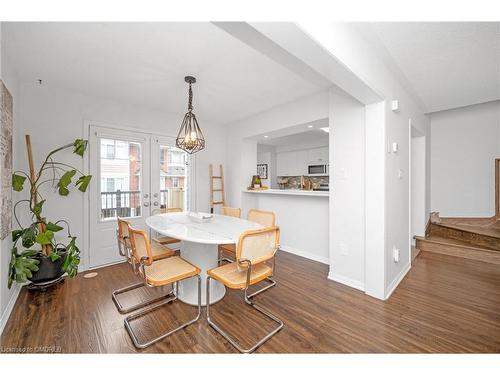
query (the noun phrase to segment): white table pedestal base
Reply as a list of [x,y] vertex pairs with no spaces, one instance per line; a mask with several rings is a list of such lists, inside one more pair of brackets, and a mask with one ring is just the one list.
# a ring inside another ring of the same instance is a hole
[[[206,286],[207,270],[217,267],[218,249],[218,245],[195,243],[195,242],[181,241],[181,257],[201,269],[201,304],[206,307]],[[179,293],[178,298],[183,302],[192,305],[198,305],[198,299],[197,278],[190,278],[179,283]],[[218,282],[212,279],[210,294],[210,304],[214,304],[223,298],[225,294],[225,286]]]

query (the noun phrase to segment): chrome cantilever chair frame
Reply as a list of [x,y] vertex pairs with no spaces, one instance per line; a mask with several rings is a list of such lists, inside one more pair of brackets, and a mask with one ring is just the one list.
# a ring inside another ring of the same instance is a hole
[[[266,286],[261,288],[254,292],[248,295],[248,299],[255,296],[275,286],[276,285],[276,281],[274,280],[275,266],[275,257],[273,257],[272,264],[272,275],[266,278],[265,281],[268,281],[270,284]],[[220,257],[221,250],[219,250],[219,259],[218,264],[221,265],[223,260],[229,263],[235,262],[231,259],[224,257]],[[280,250],[279,246],[277,250]]]
[[[278,327],[271,331],[250,348],[246,349],[241,346],[212,320],[210,316],[210,281],[212,278],[208,275],[206,282],[206,299],[207,303],[206,308],[206,316],[208,324],[224,337],[227,340],[238,350],[242,353],[251,353],[282,329],[284,325],[282,321],[265,308],[254,303],[251,298],[264,290],[261,290],[248,296],[248,288],[250,285],[250,280],[252,265],[251,260],[243,259],[237,262],[240,264],[247,267],[246,283],[244,290],[244,302],[275,322],[279,324]],[[269,285],[266,289],[270,287]]]
[[[198,312],[195,318],[183,323],[175,328],[170,330],[155,338],[146,342],[140,342],[137,336],[134,332],[131,326],[131,321],[136,319],[173,301],[177,300],[178,292],[178,281],[175,282],[176,294],[161,303],[142,310],[125,318],[124,323],[125,327],[129,334],[134,344],[138,348],[143,349],[169,336],[174,333],[199,320],[201,313],[201,276],[199,274],[190,277],[197,277],[198,283]],[[141,270],[144,277],[144,284],[153,287],[146,282],[145,263],[148,258],[143,256],[140,263]],[[169,297],[167,295],[161,298]],[[186,278],[185,280],[190,278]]]
[[[266,286],[261,288],[249,295],[247,296],[250,298],[255,296],[275,286],[276,285],[276,281],[274,280],[275,266],[275,257],[273,257],[272,270],[272,275],[266,278],[265,280],[269,282],[270,284]],[[235,261],[231,259],[223,256],[220,248],[218,248],[218,265],[221,265],[223,261],[225,261],[229,263],[233,263]],[[251,209],[249,212],[253,210],[254,211],[258,211],[260,210]],[[273,219],[273,226],[275,222],[275,219]],[[280,249],[279,245],[277,250],[281,250]],[[274,218],[274,213],[273,216]]]
[[[167,294],[162,296],[133,305],[128,307],[124,307],[119,300],[118,295],[149,285],[142,281],[119,289],[113,290],[112,295],[112,299],[116,306],[118,310],[121,314],[126,314],[141,308],[157,302],[174,293],[174,289]],[[134,273],[137,273],[134,260],[133,260],[130,248],[120,241],[118,228],[116,232],[119,254],[127,258],[127,262],[131,264]],[[176,295],[178,295],[178,285],[176,282]],[[124,239],[128,239],[128,236],[125,236]]]

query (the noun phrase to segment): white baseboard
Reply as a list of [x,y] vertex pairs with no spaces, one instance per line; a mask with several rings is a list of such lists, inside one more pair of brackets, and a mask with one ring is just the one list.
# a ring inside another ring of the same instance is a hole
[[13,287],[14,289],[11,295],[11,297],[0,319],[0,335],[1,335],[6,325],[12,311],[14,307],[18,297],[21,290],[21,285],[16,283],[15,283]]
[[411,268],[411,263],[407,263],[400,272],[387,288],[386,291],[387,291],[384,299],[387,300],[392,294],[399,284],[403,279],[409,271]]
[[359,290],[364,292],[365,291],[365,287],[364,283],[360,282],[360,281],[345,277],[337,274],[333,271],[329,271],[328,279],[335,281],[348,286]]
[[306,251],[301,250],[286,246],[280,245],[280,250],[296,255],[302,257],[315,261],[326,264],[329,264],[329,260],[328,257],[319,256]]

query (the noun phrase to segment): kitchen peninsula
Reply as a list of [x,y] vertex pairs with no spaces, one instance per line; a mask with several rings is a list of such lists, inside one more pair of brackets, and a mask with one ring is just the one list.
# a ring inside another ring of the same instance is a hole
[[258,140],[257,149],[257,169],[262,185],[269,188],[264,190],[254,190],[242,189],[241,194],[242,209],[244,213],[253,208],[275,212],[278,219],[277,225],[281,228],[281,249],[320,262],[329,264],[329,195],[329,142],[326,124],[317,124],[313,127],[309,124],[304,124],[301,132],[278,137],[264,135]]
[[243,190],[244,193],[254,194],[271,195],[293,195],[300,196],[321,197],[329,197],[329,191],[318,191],[310,190],[288,189],[268,189],[266,190]]

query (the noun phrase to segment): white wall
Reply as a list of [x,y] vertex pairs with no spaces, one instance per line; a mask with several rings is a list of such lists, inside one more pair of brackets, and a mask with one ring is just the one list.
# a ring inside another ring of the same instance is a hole
[[[385,221],[385,236],[383,248],[371,249],[371,254],[385,258],[383,271],[375,269],[372,271],[385,273],[383,278],[377,278],[378,282],[384,281],[384,287],[367,285],[366,292],[382,300],[388,297],[410,268],[409,249],[410,228],[409,217],[409,121],[430,139],[429,121],[415,98],[408,94],[403,85],[387,66],[372,44],[368,42],[354,25],[346,23],[309,22],[299,24],[308,34],[325,48],[337,59],[384,99],[384,129],[379,132],[385,134],[385,139],[375,138],[367,138],[367,142],[379,142],[377,144],[366,146],[381,153],[393,141],[399,144],[399,153],[385,153],[385,174],[373,177],[384,179],[385,193],[385,205],[382,210],[376,211],[377,217],[369,217],[376,222]],[[401,249],[400,261],[396,264],[392,258],[392,247]],[[398,100],[400,109],[394,113],[391,109],[391,100]],[[430,179],[427,173],[427,188],[430,189]],[[380,262],[370,262],[375,267],[379,267]],[[431,202],[427,200],[426,205],[428,211]],[[403,178],[398,178],[400,170]],[[369,118],[366,122],[373,122]],[[428,154],[431,148],[427,148]],[[367,261],[367,267],[371,267]]]
[[[18,295],[20,288],[17,284],[13,284],[11,289],[7,289],[8,267],[10,260],[12,242],[10,233],[4,240],[0,241],[0,335],[4,327],[7,322],[10,312]],[[2,42],[1,31],[2,25],[0,22],[0,77],[11,94],[13,98],[13,123],[14,131],[13,138],[19,134],[17,128],[19,121],[19,112],[18,87],[17,78],[8,59],[2,47]],[[16,163],[15,154],[13,163]],[[15,148],[15,144],[12,146]]]
[[297,141],[293,143],[278,145],[276,147],[276,152],[284,152],[309,149],[323,147],[329,147],[329,138],[328,134],[324,133],[326,137],[322,138],[313,140],[309,140]]
[[495,196],[494,187],[495,182],[494,159],[500,157],[500,101],[485,103],[431,114],[431,172],[432,190],[431,207],[433,211],[439,211],[442,217],[487,217],[495,215]]
[[365,106],[338,89],[333,88],[330,92],[330,158],[331,162],[330,169],[330,221],[329,230],[331,238],[330,243],[330,267],[329,278],[364,291],[365,281],[365,203],[364,199],[365,191]]
[[[17,124],[16,149],[15,154],[17,167],[25,169],[27,165],[23,134],[31,134],[35,162],[37,166],[41,161],[41,157],[53,148],[83,136],[85,120],[93,121],[142,129],[162,133],[166,135],[176,135],[182,116],[154,111],[115,101],[84,95],[45,85],[27,84],[21,86],[19,101],[22,108]],[[225,142],[218,127],[201,121],[207,145],[206,149],[197,155],[196,170],[197,189],[196,200],[199,210],[208,211],[208,163],[219,164],[225,162]],[[63,218],[69,221],[73,234],[79,237],[79,244],[83,245],[83,206],[87,200],[77,191],[67,197],[61,197],[50,193],[44,209],[47,217]],[[83,159],[69,153],[61,156],[62,161],[71,163],[79,168],[83,168]],[[85,268],[88,249],[82,249],[82,263]]]

